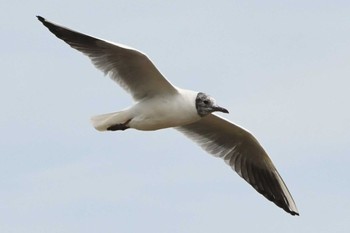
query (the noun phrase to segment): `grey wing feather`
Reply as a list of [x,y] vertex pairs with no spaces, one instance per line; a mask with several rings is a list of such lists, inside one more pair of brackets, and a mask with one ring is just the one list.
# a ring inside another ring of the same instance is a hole
[[268,155],[256,139],[249,132],[218,116],[210,114],[197,122],[176,128],[190,138],[199,144],[204,150],[213,155],[221,158],[239,174],[244,179],[260,193],[290,214],[299,216],[297,208],[292,197],[285,184]]
[[67,43],[73,48],[78,50],[88,56],[96,67],[108,75],[122,87],[127,91],[130,92],[135,100],[139,100],[156,95],[167,95],[177,92],[176,88],[162,75],[147,56],[141,52],[123,45],[119,45],[86,35],[58,25],[48,21],[41,16],[37,16],[40,21],[55,35]]

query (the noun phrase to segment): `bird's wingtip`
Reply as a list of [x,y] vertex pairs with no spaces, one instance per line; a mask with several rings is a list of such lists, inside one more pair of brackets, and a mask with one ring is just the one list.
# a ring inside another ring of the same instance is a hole
[[37,17],[36,15],[37,19],[43,23],[45,22],[45,18],[44,18],[41,16],[37,15]]
[[295,216],[299,216],[299,213],[294,211],[290,211],[291,215]]
[[299,216],[299,212],[293,211],[290,213],[294,216]]

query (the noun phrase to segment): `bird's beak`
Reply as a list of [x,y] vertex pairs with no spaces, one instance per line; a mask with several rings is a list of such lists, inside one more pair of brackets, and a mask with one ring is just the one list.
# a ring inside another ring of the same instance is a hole
[[222,107],[218,106],[214,106],[213,109],[215,111],[217,111],[225,113],[229,113],[230,112],[226,109]]

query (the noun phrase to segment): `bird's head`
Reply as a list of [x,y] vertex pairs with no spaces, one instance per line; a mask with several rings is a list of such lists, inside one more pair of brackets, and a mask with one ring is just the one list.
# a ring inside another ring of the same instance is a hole
[[217,111],[225,113],[229,113],[227,109],[224,108],[217,105],[215,99],[204,93],[200,92],[197,94],[196,101],[196,106],[197,112],[199,116],[203,117],[213,112]]

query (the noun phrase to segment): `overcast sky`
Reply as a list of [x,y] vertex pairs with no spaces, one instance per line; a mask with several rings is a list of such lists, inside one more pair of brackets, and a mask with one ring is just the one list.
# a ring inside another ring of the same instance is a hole
[[[92,1],[88,0],[26,1],[1,1],[0,28],[1,43],[0,128],[0,231],[15,233],[57,232],[61,233],[122,232],[204,233],[209,232],[301,232],[310,233],[349,232],[350,228],[350,148],[350,1],[216,1],[212,3],[200,1]],[[175,130],[169,129],[153,132],[128,131],[100,133],[90,125],[90,116],[119,110],[132,104],[130,96],[111,80],[93,67],[88,59],[56,38],[36,18],[37,14],[67,27],[108,40],[128,45],[147,53],[164,75],[175,85],[208,93],[231,112],[225,117],[251,131],[266,149],[290,190],[300,212],[300,217],[293,217],[267,200],[253,189],[222,161],[209,155]]]

